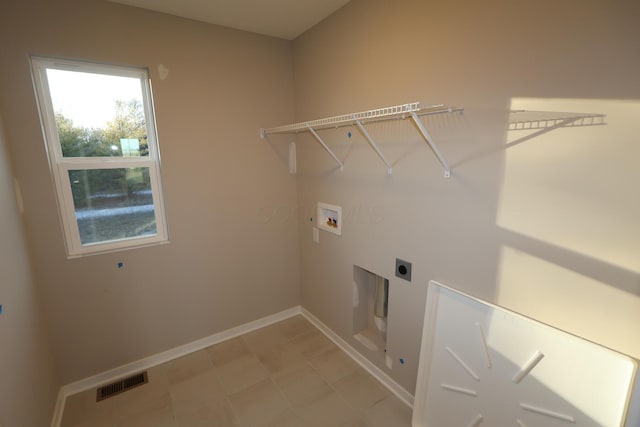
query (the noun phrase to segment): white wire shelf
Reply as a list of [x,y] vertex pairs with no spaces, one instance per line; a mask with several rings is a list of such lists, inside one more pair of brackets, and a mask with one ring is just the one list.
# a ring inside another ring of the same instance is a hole
[[444,177],[450,177],[450,167],[442,155],[419,117],[427,115],[462,112],[463,108],[446,106],[441,104],[430,105],[422,108],[418,102],[404,104],[326,118],[269,128],[260,128],[260,137],[264,139],[271,134],[310,132],[336,162],[342,171],[344,164],[328,146],[318,134],[318,130],[343,126],[356,125],[362,134],[387,167],[387,173],[392,174],[392,167],[364,125],[370,123],[388,120],[411,118],[417,126],[419,132],[438,159],[444,169]]

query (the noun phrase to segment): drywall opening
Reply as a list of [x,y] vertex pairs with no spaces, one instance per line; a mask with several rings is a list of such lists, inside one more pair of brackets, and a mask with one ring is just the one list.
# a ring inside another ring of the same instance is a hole
[[381,276],[364,269],[358,266],[354,266],[353,299],[353,337],[371,354],[379,355],[383,359],[386,351],[388,311],[389,280]]

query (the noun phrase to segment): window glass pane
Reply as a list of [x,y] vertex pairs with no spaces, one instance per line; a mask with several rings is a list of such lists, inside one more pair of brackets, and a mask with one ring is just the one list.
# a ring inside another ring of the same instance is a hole
[[154,209],[149,172],[149,168],[118,168],[107,169],[69,170],[69,174],[75,210],[75,214],[82,244],[96,243],[121,239],[153,235],[157,233]]
[[63,157],[136,157],[148,155],[147,132],[144,110],[141,80],[137,78],[54,69],[49,68],[46,71]]

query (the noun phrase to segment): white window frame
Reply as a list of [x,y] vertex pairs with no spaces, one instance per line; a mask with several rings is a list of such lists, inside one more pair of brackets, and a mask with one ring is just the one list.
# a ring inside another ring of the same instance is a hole
[[[34,84],[48,157],[55,187],[62,226],[64,232],[67,256],[71,258],[168,242],[168,237],[163,197],[160,166],[160,159],[150,79],[147,70],[143,68],[108,65],[82,61],[32,56],[31,60]],[[148,156],[132,157],[63,157],[46,71],[48,69],[57,69],[136,78],[140,79],[147,132]],[[75,170],[135,168],[148,168],[150,178],[156,225],[156,234],[85,244],[81,243],[68,170]]]

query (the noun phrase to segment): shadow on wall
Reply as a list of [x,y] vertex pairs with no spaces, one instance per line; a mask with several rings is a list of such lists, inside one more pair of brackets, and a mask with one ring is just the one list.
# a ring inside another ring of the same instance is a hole
[[[640,154],[640,148],[637,143],[637,119],[640,115],[640,101],[520,98],[512,100],[512,110],[588,111],[592,114],[574,114],[549,125],[524,127],[510,122],[505,148],[505,168],[497,211],[498,237],[501,243],[497,272],[496,303],[603,345],[638,358],[640,354],[640,341],[635,327],[640,321],[640,224],[640,200],[637,196],[637,184],[640,180],[640,171],[634,163]],[[635,390],[633,407],[640,407],[640,390]]]
[[508,142],[503,146],[495,147],[490,150],[474,154],[458,162],[452,166],[456,167],[478,159],[507,149],[526,142],[550,132],[558,129],[572,127],[581,127],[606,125],[605,121],[606,117],[604,114],[577,113],[573,112],[541,111],[512,110],[509,114],[509,121],[507,131],[524,131],[526,134]]
[[513,99],[512,109],[591,111],[594,117],[606,114],[606,126],[566,126],[542,133],[538,129],[528,130],[536,138],[528,140],[535,143],[513,145],[514,141],[522,141],[524,137],[519,135],[505,145],[511,148],[505,152],[505,169],[497,212],[497,224],[503,244],[498,274],[497,302],[512,307],[597,342],[638,357],[640,349],[636,331],[627,326],[640,322],[640,238],[640,201],[637,197],[636,185],[640,180],[640,170],[633,164],[640,154],[640,147],[635,142],[636,121],[640,114],[640,101],[593,100]]

